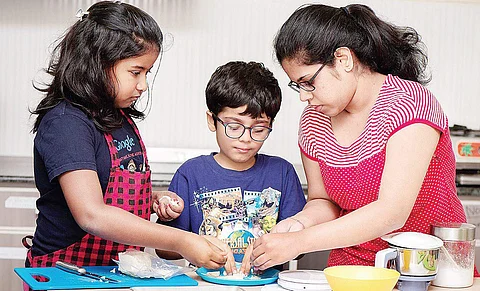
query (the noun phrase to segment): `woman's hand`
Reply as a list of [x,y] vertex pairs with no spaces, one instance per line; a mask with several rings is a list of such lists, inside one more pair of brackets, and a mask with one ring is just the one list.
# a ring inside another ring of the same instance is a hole
[[179,253],[188,261],[194,265],[200,267],[204,267],[208,269],[218,269],[222,267],[226,264],[228,255],[226,251],[216,245],[218,242],[215,244],[206,239],[206,236],[200,236],[192,233],[188,233],[182,241],[183,241],[179,247]]
[[170,221],[175,219],[179,217],[182,212],[184,208],[184,203],[183,199],[173,192],[169,191],[152,191],[152,209],[157,215],[160,221]]
[[285,233],[272,233],[266,234],[255,240],[251,260],[255,267],[261,270],[264,270],[276,265],[282,264],[297,257],[300,253],[298,247],[301,243],[299,240],[300,236],[298,234],[291,232]]
[[278,223],[272,228],[271,233],[279,233],[292,232],[299,231],[305,229],[305,227],[303,223],[298,219],[293,217],[289,217],[289,218],[283,220]]
[[254,244],[252,243],[250,243],[245,252],[242,263],[240,271],[242,274],[249,275],[251,267],[253,266],[251,259],[252,251],[253,253],[253,248]]
[[215,237],[206,235],[205,236],[201,236],[204,238],[214,245],[218,248],[226,252],[226,261],[224,267],[227,274],[230,275],[234,273],[236,273],[236,265],[233,254],[229,246],[225,243]]

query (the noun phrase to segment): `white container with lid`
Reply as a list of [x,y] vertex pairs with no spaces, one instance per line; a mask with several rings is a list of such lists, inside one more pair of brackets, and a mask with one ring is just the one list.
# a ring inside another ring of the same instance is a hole
[[431,230],[432,234],[443,240],[444,245],[440,250],[440,254],[438,262],[438,270],[436,278],[432,282],[433,285],[441,287],[458,288],[470,287],[473,283],[475,256],[475,225],[466,223],[451,223],[436,223],[432,225]]

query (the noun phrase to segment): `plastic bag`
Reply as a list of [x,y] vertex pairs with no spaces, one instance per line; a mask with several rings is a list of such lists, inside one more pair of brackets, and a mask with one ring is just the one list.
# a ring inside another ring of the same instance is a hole
[[118,270],[123,273],[134,277],[145,278],[159,278],[166,279],[192,271],[192,268],[179,266],[167,260],[155,256],[151,254],[133,249],[129,249],[124,252],[119,254],[119,260],[114,262],[119,266]]

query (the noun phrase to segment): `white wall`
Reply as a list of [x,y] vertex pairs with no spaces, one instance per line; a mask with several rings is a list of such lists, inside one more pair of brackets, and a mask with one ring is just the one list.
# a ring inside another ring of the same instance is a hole
[[[214,135],[208,131],[205,121],[205,111],[204,90],[209,77],[216,67],[230,60],[254,60],[264,62],[274,73],[280,81],[284,95],[284,101],[275,123],[273,133],[263,148],[264,152],[280,155],[295,163],[300,163],[296,139],[298,119],[304,105],[295,93],[287,88],[287,77],[273,58],[272,43],[275,33],[292,12],[306,1],[290,0],[169,0],[160,1],[139,0],[130,2],[145,10],[155,17],[164,31],[172,35],[175,41],[164,55],[153,91],[153,106],[147,119],[138,124],[148,147],[216,149]],[[32,80],[45,78],[41,71],[46,65],[49,57],[50,45],[76,19],[74,15],[78,8],[88,8],[94,1],[40,0],[0,1],[0,155],[31,156],[33,135],[29,133],[33,122],[27,109],[35,107],[41,95],[32,88]],[[382,17],[398,25],[408,25],[414,27],[422,36],[429,50],[430,67],[434,76],[429,88],[437,97],[449,117],[450,123],[463,124],[475,129],[480,129],[480,116],[477,112],[480,104],[480,75],[479,71],[480,25],[480,1],[415,1],[397,0],[393,1],[372,0],[368,1],[356,1],[369,5]],[[321,1],[336,6],[346,5],[350,1]]]

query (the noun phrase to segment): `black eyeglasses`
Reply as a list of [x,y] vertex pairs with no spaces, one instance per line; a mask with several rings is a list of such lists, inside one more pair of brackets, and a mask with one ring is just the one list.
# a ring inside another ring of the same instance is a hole
[[300,89],[301,89],[307,92],[311,92],[315,90],[315,86],[313,84],[314,80],[320,72],[325,66],[327,62],[324,63],[324,64],[320,66],[320,67],[312,77],[307,81],[299,82],[299,83],[292,81],[289,82],[288,86],[292,89],[298,93],[300,93]]
[[261,142],[265,141],[268,137],[273,128],[262,126],[257,126],[247,127],[241,123],[233,122],[224,123],[219,117],[214,114],[212,114],[213,119],[221,123],[224,127],[226,136],[233,139],[237,139],[241,137],[247,129],[250,131],[250,136],[254,141]]

